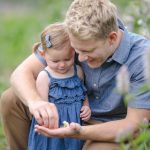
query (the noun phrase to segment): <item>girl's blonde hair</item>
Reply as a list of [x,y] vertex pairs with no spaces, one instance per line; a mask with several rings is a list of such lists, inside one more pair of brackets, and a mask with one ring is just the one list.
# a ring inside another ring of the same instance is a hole
[[109,33],[112,31],[116,31],[118,30],[117,21],[117,10],[114,4],[113,4],[108,0],[74,0],[71,5],[67,12],[65,21],[67,25],[68,31],[76,37],[81,40],[85,40],[94,38],[95,39],[103,39],[107,38]]
[[53,47],[51,48],[58,50],[59,48],[59,50],[63,48],[69,48],[71,47],[68,34],[67,32],[65,23],[56,23],[52,24],[46,27],[41,34],[41,42],[37,43],[36,42],[33,46],[33,51],[35,51],[41,46],[44,52],[45,51],[49,49],[46,45],[46,41],[45,39],[46,35],[49,35],[50,39],[49,40],[52,45],[50,48]]

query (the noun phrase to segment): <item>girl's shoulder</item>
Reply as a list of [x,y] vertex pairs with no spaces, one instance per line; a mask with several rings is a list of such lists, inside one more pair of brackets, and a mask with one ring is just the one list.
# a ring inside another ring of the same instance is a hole
[[43,78],[47,78],[48,77],[47,72],[48,72],[46,68],[44,70],[40,71],[40,74],[39,72],[38,77]]
[[38,78],[40,78],[44,80],[50,80],[51,79],[51,75],[49,71],[48,67],[46,67],[38,74]]
[[46,85],[44,86],[48,85],[50,80],[47,74],[43,69],[38,75],[36,80],[36,84],[39,85]]

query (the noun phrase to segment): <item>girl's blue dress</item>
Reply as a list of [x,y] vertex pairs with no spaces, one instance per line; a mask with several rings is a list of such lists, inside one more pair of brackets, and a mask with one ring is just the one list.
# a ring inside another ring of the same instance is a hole
[[[84,99],[85,101],[86,95],[86,89],[83,84],[83,83],[79,77],[78,78],[77,73],[76,64],[74,67],[74,75],[71,77],[60,79],[53,78],[47,70],[43,70],[47,72],[49,78],[50,83],[48,96],[49,102],[51,102],[55,104],[57,108],[59,116],[59,127],[63,126],[63,121],[66,121],[70,123],[72,122],[76,122],[80,124],[81,124],[80,116],[80,112]],[[34,127],[37,123],[35,119],[33,117],[30,129],[29,137],[28,142],[28,150],[81,150],[83,145],[83,141],[77,139],[69,138],[49,138],[42,135],[40,135],[34,131]]]

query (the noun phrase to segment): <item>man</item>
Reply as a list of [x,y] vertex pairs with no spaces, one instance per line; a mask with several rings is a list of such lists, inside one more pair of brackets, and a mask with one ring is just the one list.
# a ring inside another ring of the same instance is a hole
[[[49,103],[43,102],[42,100],[36,91],[35,84],[35,80],[38,74],[46,65],[44,60],[40,55],[38,51],[26,59],[13,73],[11,79],[13,90],[11,88],[3,94],[1,100],[1,109],[6,135],[13,150],[26,149],[27,137],[28,134],[22,131],[23,127],[27,133],[30,123],[31,114],[34,115],[40,125],[46,125],[49,123],[52,129],[48,129],[37,125],[35,130],[47,136],[66,137],[73,137],[86,140],[90,140],[85,145],[84,149],[88,150],[95,149],[93,150],[101,149],[110,150],[119,148],[119,145],[115,143],[117,137],[123,130],[132,132],[136,132],[140,124],[145,118],[150,119],[150,101],[149,103],[150,93],[146,92],[136,97],[133,101],[129,102],[127,108],[124,104],[122,96],[115,92],[116,83],[115,79],[119,69],[122,65],[126,65],[128,68],[131,85],[130,92],[134,93],[139,87],[143,85],[145,81],[143,72],[144,70],[142,58],[142,54],[150,45],[150,41],[141,36],[131,33],[126,30],[121,22],[117,19],[116,8],[109,0],[74,0],[67,13],[66,22],[71,43],[72,46],[78,54],[78,58],[85,74],[85,83],[87,87],[89,100],[92,111],[92,115],[91,120],[86,124],[93,124],[88,126],[79,126],[78,124],[72,123],[66,128],[61,128],[57,129],[57,122],[58,118],[57,111],[54,105]],[[15,91],[16,95],[20,98],[25,105],[23,105],[12,91]],[[14,132],[14,125],[19,130]],[[51,113],[47,113],[47,109],[51,109]],[[20,140],[22,135],[24,137],[24,141]],[[15,140],[11,139],[14,134]],[[29,112],[27,108],[27,107],[29,107]]]

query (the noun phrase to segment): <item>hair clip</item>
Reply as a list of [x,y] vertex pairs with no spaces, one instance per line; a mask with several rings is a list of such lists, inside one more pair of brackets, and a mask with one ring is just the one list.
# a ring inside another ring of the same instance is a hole
[[50,40],[50,35],[48,34],[46,34],[45,38],[46,46],[47,48],[51,48],[52,46],[52,44]]

